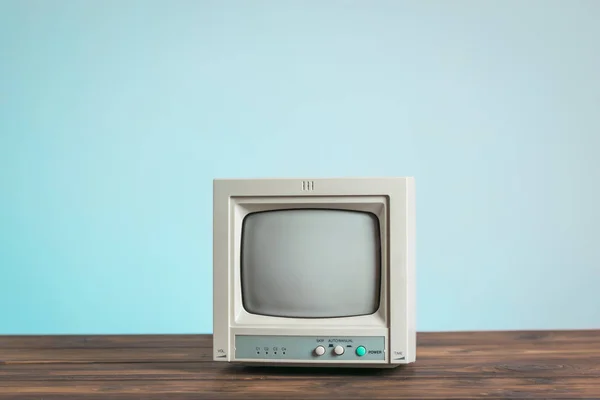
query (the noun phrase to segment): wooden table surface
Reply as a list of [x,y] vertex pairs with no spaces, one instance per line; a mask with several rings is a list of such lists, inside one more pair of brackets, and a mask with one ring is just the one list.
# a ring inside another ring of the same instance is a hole
[[254,399],[451,398],[600,398],[600,331],[556,331],[552,332],[492,332],[418,333],[417,364],[386,370],[240,367],[211,361],[211,335],[75,336],[0,336],[0,399],[33,399],[203,399],[232,398]]

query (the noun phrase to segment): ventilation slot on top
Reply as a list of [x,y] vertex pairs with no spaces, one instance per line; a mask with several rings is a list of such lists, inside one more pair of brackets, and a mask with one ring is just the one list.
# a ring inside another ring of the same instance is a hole
[[313,191],[314,189],[314,181],[302,181],[302,190],[305,191]]

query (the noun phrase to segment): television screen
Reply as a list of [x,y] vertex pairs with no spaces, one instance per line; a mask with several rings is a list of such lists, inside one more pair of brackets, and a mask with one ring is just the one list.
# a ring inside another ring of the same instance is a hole
[[367,212],[325,209],[294,209],[250,213],[244,218],[242,229],[241,269],[242,299],[244,307],[248,313],[270,316],[304,318],[333,318],[373,314],[379,307],[381,266],[379,221],[375,215]]

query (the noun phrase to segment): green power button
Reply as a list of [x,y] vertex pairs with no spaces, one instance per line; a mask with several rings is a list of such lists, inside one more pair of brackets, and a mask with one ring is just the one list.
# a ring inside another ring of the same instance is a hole
[[364,346],[360,346],[356,348],[356,353],[357,355],[362,357],[363,356],[366,354],[366,348]]

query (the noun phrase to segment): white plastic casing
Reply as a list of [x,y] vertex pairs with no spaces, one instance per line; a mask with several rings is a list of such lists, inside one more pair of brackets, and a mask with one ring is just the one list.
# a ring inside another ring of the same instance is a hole
[[[393,366],[414,362],[416,358],[415,227],[415,183],[412,177],[391,178],[278,179],[215,179],[213,189],[213,356],[215,361],[302,365],[349,364],[348,360],[286,359],[269,360],[237,359],[235,355],[235,335],[328,337],[341,336],[380,336],[385,338],[385,356],[383,360],[360,360],[349,363],[354,366]],[[244,217],[250,212],[300,208],[319,208],[368,211],[378,216],[381,233],[381,288],[379,309],[371,315],[339,318],[284,318],[258,315],[247,313],[242,304],[240,270],[241,230]]]

